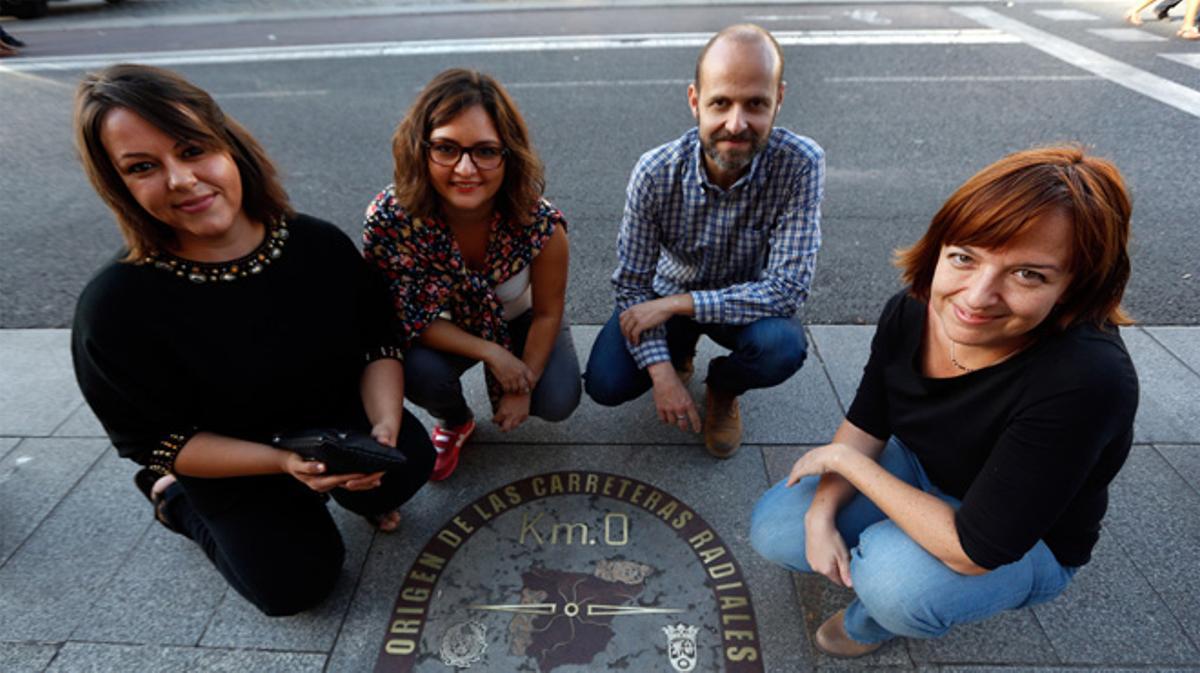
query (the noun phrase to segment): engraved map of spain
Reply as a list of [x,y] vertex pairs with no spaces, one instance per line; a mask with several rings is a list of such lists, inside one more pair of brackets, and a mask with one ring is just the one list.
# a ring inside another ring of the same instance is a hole
[[509,624],[510,654],[531,657],[536,661],[541,673],[549,673],[559,666],[570,664],[588,664],[607,647],[614,635],[611,625],[613,617],[621,613],[613,608],[634,605],[644,588],[644,578],[654,571],[650,566],[623,560],[601,560],[592,575],[536,567],[522,573],[521,603],[528,605],[554,604],[558,607],[553,614],[515,614]]

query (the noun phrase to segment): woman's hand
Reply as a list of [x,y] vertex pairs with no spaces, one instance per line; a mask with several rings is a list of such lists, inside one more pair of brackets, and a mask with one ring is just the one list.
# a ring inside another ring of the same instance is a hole
[[528,419],[532,394],[504,394],[498,404],[497,410],[492,420],[502,432],[507,432],[515,429]]
[[486,366],[496,378],[505,393],[529,394],[536,382],[533,372],[523,361],[501,346],[495,344],[485,362]]
[[379,472],[370,474],[356,473],[329,475],[325,475],[325,465],[319,462],[306,460],[297,453],[288,452],[283,465],[286,472],[313,490],[319,493],[324,493],[339,487],[354,491],[369,490],[378,487],[384,472]]
[[852,588],[849,553],[845,543],[833,520],[828,518],[822,518],[814,521],[805,518],[805,535],[806,559],[812,571],[821,574],[837,585]]
[[844,451],[848,450],[853,451],[851,447],[837,443],[833,443],[811,449],[798,459],[793,466],[786,483],[787,487],[792,487],[804,477],[813,475],[818,476],[832,472],[838,472],[837,465]]
[[370,434],[378,443],[391,447],[395,449],[400,425],[402,417],[398,416],[394,418],[385,418],[376,423],[373,427]]

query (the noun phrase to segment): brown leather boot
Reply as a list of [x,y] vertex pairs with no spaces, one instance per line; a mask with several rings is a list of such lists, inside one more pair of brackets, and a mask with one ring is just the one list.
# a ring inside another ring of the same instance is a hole
[[737,396],[718,390],[709,385],[706,388],[706,409],[703,426],[706,448],[713,456],[724,459],[732,456],[740,446],[742,438],[742,426]]
[[880,648],[882,643],[863,644],[852,639],[846,631],[844,623],[845,609],[841,609],[826,621],[817,629],[814,640],[817,649],[830,656],[841,658],[852,658],[866,655]]
[[679,367],[675,369],[676,372],[679,378],[685,387],[689,384],[694,375],[694,356],[689,358]]

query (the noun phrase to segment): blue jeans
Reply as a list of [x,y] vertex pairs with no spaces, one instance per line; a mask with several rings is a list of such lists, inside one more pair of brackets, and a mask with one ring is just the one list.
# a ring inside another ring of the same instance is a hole
[[[666,322],[668,352],[676,368],[694,356],[697,342],[702,334],[731,351],[730,355],[714,358],[710,363],[706,381],[709,386],[734,395],[740,395],[751,389],[772,387],[785,381],[801,368],[807,354],[807,344],[802,323],[797,318],[765,318],[743,325],[701,324],[687,317],[674,316]],[[602,405],[615,406],[638,397],[651,388],[652,382],[648,372],[637,365],[620,330],[619,311],[615,311],[598,335],[590,354],[586,369],[584,390],[593,400]]]
[[[417,345],[412,347],[405,355],[405,397],[424,409],[448,427],[458,426],[472,419],[473,414],[466,401],[460,380],[463,373],[479,362],[470,358],[443,352]],[[531,395],[530,415],[552,422],[564,421],[575,410],[581,400],[581,388],[579,366],[568,321],[564,318],[544,370]],[[528,311],[508,323],[514,353],[519,358],[523,353],[532,320],[532,312]]]
[[[1051,600],[1064,591],[1078,568],[1061,566],[1042,540],[1020,559],[981,575],[969,576],[956,573],[909,538],[868,499],[860,493],[837,512],[836,525],[851,553],[850,573],[856,597],[846,610],[845,627],[851,638],[862,643],[878,643],[897,636],[935,639],[956,625],[983,620],[1005,610],[1022,608]],[[750,542],[760,555],[795,572],[811,572],[806,560],[804,517],[812,501],[819,478],[807,476],[791,489],[779,482],[761,497],[752,514]],[[936,496],[957,508],[962,502],[941,492],[930,481],[915,455],[896,438],[890,440],[878,460],[882,467],[901,480]]]

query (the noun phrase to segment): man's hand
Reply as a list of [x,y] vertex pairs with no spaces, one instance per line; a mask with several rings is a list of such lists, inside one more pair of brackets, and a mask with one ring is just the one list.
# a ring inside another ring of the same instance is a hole
[[501,397],[497,406],[497,410],[492,420],[499,428],[501,432],[507,432],[516,429],[529,417],[531,394],[506,394]]
[[689,315],[693,309],[690,295],[684,294],[659,298],[634,305],[622,312],[619,318],[619,322],[622,334],[630,343],[637,345],[643,332],[663,324],[674,315]]
[[306,460],[298,454],[286,451],[287,455],[284,462],[285,471],[314,491],[323,493],[339,487],[354,491],[369,490],[378,487],[384,472],[379,472],[370,474],[356,473],[329,475],[325,475],[325,465],[319,462]]
[[684,431],[688,430],[689,422],[693,431],[699,433],[701,429],[700,416],[691,395],[678,376],[670,362],[661,362],[650,365],[647,369],[653,381],[653,395],[657,412],[661,422],[676,426]]
[[485,361],[486,366],[496,378],[505,393],[530,394],[536,382],[533,372],[525,363],[502,346],[493,343],[493,347]]

